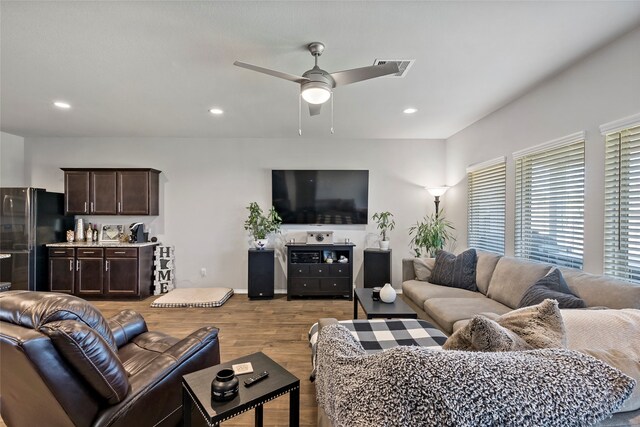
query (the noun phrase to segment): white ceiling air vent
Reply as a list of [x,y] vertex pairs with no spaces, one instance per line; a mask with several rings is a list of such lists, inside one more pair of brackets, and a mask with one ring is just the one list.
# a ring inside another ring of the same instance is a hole
[[374,61],[374,65],[383,65],[389,62],[395,62],[397,65],[399,70],[397,73],[389,75],[388,77],[401,78],[405,77],[407,73],[414,63],[416,59],[396,60],[391,60],[377,59]]

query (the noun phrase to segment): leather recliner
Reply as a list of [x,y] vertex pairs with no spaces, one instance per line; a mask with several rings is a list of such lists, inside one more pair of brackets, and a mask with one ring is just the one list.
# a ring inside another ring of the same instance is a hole
[[201,328],[181,340],[159,332],[149,332],[143,318],[135,311],[125,310],[108,320],[92,305],[86,301],[70,295],[46,292],[11,291],[0,294],[0,409],[3,420],[10,427],[45,425],[50,426],[174,426],[180,424],[182,417],[182,394],[181,379],[183,375],[220,363],[218,329],[211,326]]

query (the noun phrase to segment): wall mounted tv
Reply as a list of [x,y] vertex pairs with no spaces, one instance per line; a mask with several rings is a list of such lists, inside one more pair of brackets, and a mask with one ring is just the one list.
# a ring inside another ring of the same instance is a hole
[[369,170],[272,170],[272,204],[283,220],[283,224],[367,224],[368,216],[368,192]]

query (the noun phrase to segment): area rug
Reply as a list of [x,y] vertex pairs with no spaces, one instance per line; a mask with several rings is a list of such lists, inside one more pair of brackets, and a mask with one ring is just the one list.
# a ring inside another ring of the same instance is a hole
[[234,293],[232,288],[216,287],[214,288],[178,288],[156,299],[151,305],[152,308],[177,308],[196,307],[203,308],[218,307],[224,304]]

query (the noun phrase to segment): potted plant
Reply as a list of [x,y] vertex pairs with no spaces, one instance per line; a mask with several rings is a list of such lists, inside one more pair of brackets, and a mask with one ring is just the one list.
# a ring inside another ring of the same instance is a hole
[[256,248],[263,249],[267,246],[267,234],[279,232],[282,221],[281,218],[272,206],[266,216],[260,207],[257,202],[251,202],[247,208],[249,215],[244,224],[244,229],[249,231],[253,237]]
[[380,245],[380,249],[385,250],[389,250],[389,241],[387,237],[387,232],[392,231],[395,226],[395,222],[393,218],[393,214],[387,211],[376,213],[372,216],[373,220],[377,222],[377,227],[380,231],[381,235]]
[[437,216],[433,214],[424,217],[423,221],[419,221],[409,229],[409,233],[412,237],[410,243],[414,250],[417,257],[424,255],[431,257],[435,256],[437,251],[443,249],[446,243],[455,239],[452,234],[453,228],[452,224],[444,218],[444,213],[442,210]]

